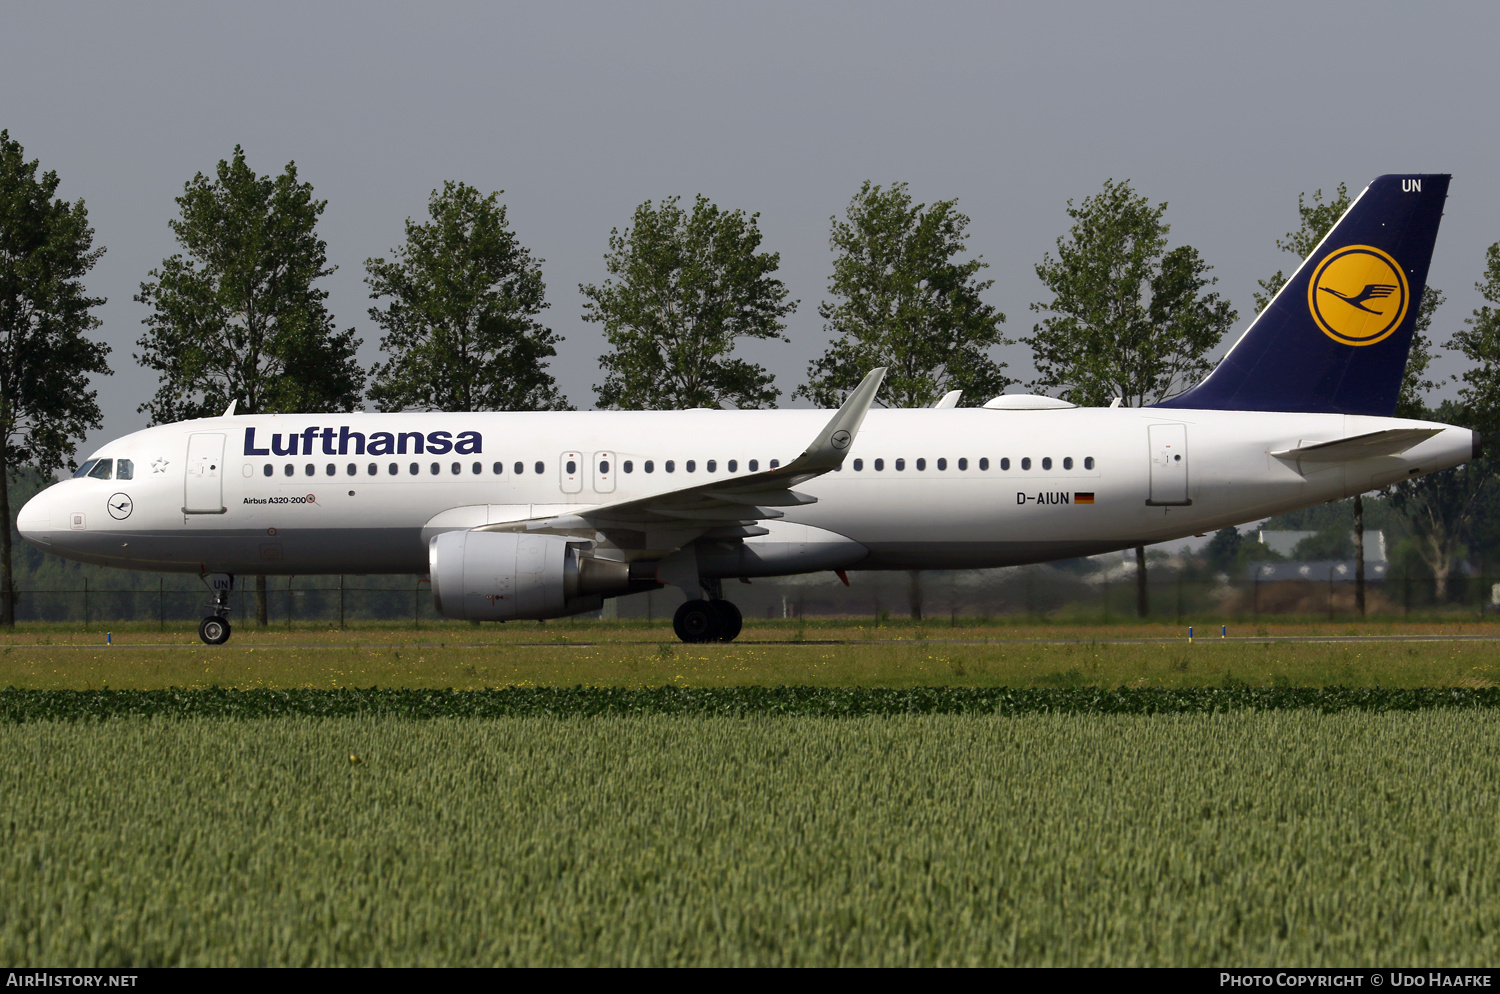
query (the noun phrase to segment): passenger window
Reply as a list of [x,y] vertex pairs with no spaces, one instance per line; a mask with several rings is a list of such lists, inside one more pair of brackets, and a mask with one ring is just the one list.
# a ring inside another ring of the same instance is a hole
[[397,463],[393,462],[388,465],[388,474],[394,476],[399,474],[399,467]]
[[599,472],[603,475],[607,475],[611,469],[608,460],[602,460],[599,465]]
[[116,480],[131,480],[133,477],[133,462],[128,459],[118,459],[116,467]]
[[750,459],[748,464],[748,468],[750,472],[758,472],[758,460],[754,459]]
[[289,477],[293,476],[295,472],[295,467],[291,464],[286,464],[284,467],[284,476]]
[[1029,470],[1031,467],[1031,461],[1030,457],[1024,457],[1021,461],[1021,470]]
[[357,465],[351,462],[347,466],[347,475],[351,476],[355,476],[357,473]]
[[98,460],[89,460],[82,463],[72,475],[73,478],[80,478],[87,477],[92,469],[96,464]]
[[263,475],[267,477],[273,476],[274,470],[273,466],[267,463],[263,468]]
[[690,459],[686,461],[685,467],[687,472],[690,473],[695,472],[696,465],[695,461]]
[[862,471],[863,467],[863,462],[861,458],[857,458],[853,460],[853,467],[854,471]]
[[946,470],[947,466],[947,462],[946,458],[939,458],[937,461],[937,468],[940,472]]
[[335,476],[337,471],[335,464],[330,463],[326,465],[326,476]]
[[1092,470],[1095,465],[1094,457],[1086,457],[1084,463],[1084,468],[1087,470]]
[[[1007,472],[1010,468],[1010,461],[1008,457],[1003,457],[1000,461],[1000,469]],[[982,468],[984,468],[982,464]]]
[[1063,470],[1071,470],[1073,467],[1073,457],[1065,457],[1063,461]]
[[440,472],[440,464],[436,462],[430,463],[430,473],[433,475],[438,475]]
[[89,478],[104,480],[108,480],[112,478],[113,459],[100,459],[88,474]]
[[472,463],[472,472],[474,475],[478,475],[482,473],[482,463],[476,461]]
[[968,466],[968,459],[962,456],[957,463],[957,468],[961,471],[967,470]]
[[535,470],[538,475],[541,475],[545,473],[545,464],[541,461],[537,461],[534,465]]
[[918,458],[915,464],[917,471],[925,471],[926,465],[925,458]]
[[633,473],[633,461],[629,460],[623,461],[623,471],[628,474]]
[[493,463],[492,470],[495,475],[503,475],[504,467],[502,462],[496,461],[498,462]]
[[373,476],[377,475],[378,471],[378,466],[375,462],[368,463],[368,475]]
[[717,466],[716,460],[711,459],[706,462],[706,468],[707,472],[712,473],[716,472]]
[[1042,470],[1051,470],[1052,466],[1052,461],[1051,457],[1044,457],[1042,460]]
[[894,467],[896,471],[904,471],[905,467],[905,462],[904,458],[897,458],[895,461]]
[[451,473],[456,475],[461,473],[461,462],[454,461],[456,462],[451,463],[450,469]]
[[727,462],[727,470],[732,473],[737,471],[737,460],[732,459]]
[[307,476],[314,476],[316,471],[314,464],[308,463],[310,464],[305,464],[304,474]]
[[[979,469],[986,472],[989,468],[989,461],[987,457],[981,457],[979,464]],[[1008,459],[1002,459],[1001,464],[1001,469],[1004,470],[1009,468],[1009,463]]]
[[775,469],[779,467],[780,464],[778,459],[772,459],[769,464],[771,469]]
[[568,460],[565,465],[565,471],[567,475],[575,475],[577,472],[577,465],[575,460]]
[[884,462],[883,458],[876,458],[873,463],[875,471],[883,471],[884,467]]
[[675,460],[666,460],[664,463],[664,468],[667,473],[673,473],[675,470]]
[[420,471],[419,463],[413,462],[409,464],[409,471],[410,475],[418,475]]
[[515,475],[520,475],[524,474],[524,463],[517,461],[519,462],[514,463],[513,471]]

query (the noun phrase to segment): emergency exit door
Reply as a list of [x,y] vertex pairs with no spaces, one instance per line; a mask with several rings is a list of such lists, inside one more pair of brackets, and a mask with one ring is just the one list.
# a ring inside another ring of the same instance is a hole
[[223,501],[223,459],[226,435],[219,433],[192,433],[189,438],[185,477],[185,491],[183,512],[187,514],[218,514],[226,511]]
[[1186,442],[1186,426],[1182,424],[1152,424],[1148,429],[1150,452],[1150,490],[1149,505],[1189,505],[1188,490],[1188,458]]
[[593,488],[597,493],[612,493],[615,488],[616,460],[615,453],[607,451],[593,452],[592,466],[593,472],[592,476]]

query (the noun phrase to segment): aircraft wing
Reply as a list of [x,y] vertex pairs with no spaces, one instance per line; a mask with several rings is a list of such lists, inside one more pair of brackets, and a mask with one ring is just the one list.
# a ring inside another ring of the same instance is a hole
[[645,548],[673,550],[699,537],[740,538],[767,533],[755,522],[785,516],[778,508],[813,503],[817,500],[791,488],[841,466],[887,372],[884,366],[869,372],[806,450],[786,465],[766,471],[735,476],[645,497],[597,505],[549,517],[479,526],[476,530],[574,534],[622,530],[645,533]]
[[1285,460],[1336,463],[1399,454],[1442,432],[1442,428],[1398,428],[1380,430],[1330,441],[1308,443],[1292,448],[1270,452],[1271,456]]

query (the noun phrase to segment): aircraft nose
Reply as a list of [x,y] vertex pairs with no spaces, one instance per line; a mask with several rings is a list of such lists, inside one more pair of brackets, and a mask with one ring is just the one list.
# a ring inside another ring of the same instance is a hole
[[36,545],[49,545],[51,541],[50,496],[46,491],[35,496],[24,505],[17,516],[17,529],[24,539]]

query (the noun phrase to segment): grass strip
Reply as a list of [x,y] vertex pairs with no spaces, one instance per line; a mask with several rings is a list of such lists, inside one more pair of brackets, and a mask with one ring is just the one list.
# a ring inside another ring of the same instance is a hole
[[96,721],[117,718],[148,718],[390,717],[410,719],[656,715],[727,716],[772,715],[836,717],[931,714],[976,714],[1017,715],[1050,713],[1120,715],[1212,714],[1236,711],[1405,712],[1444,708],[1488,709],[1500,707],[1500,688],[1212,688],[1150,689],[849,688],[783,686],[702,688],[514,688],[463,691],[378,688],[360,689],[42,690],[0,689],[0,723],[13,724],[40,721]]

